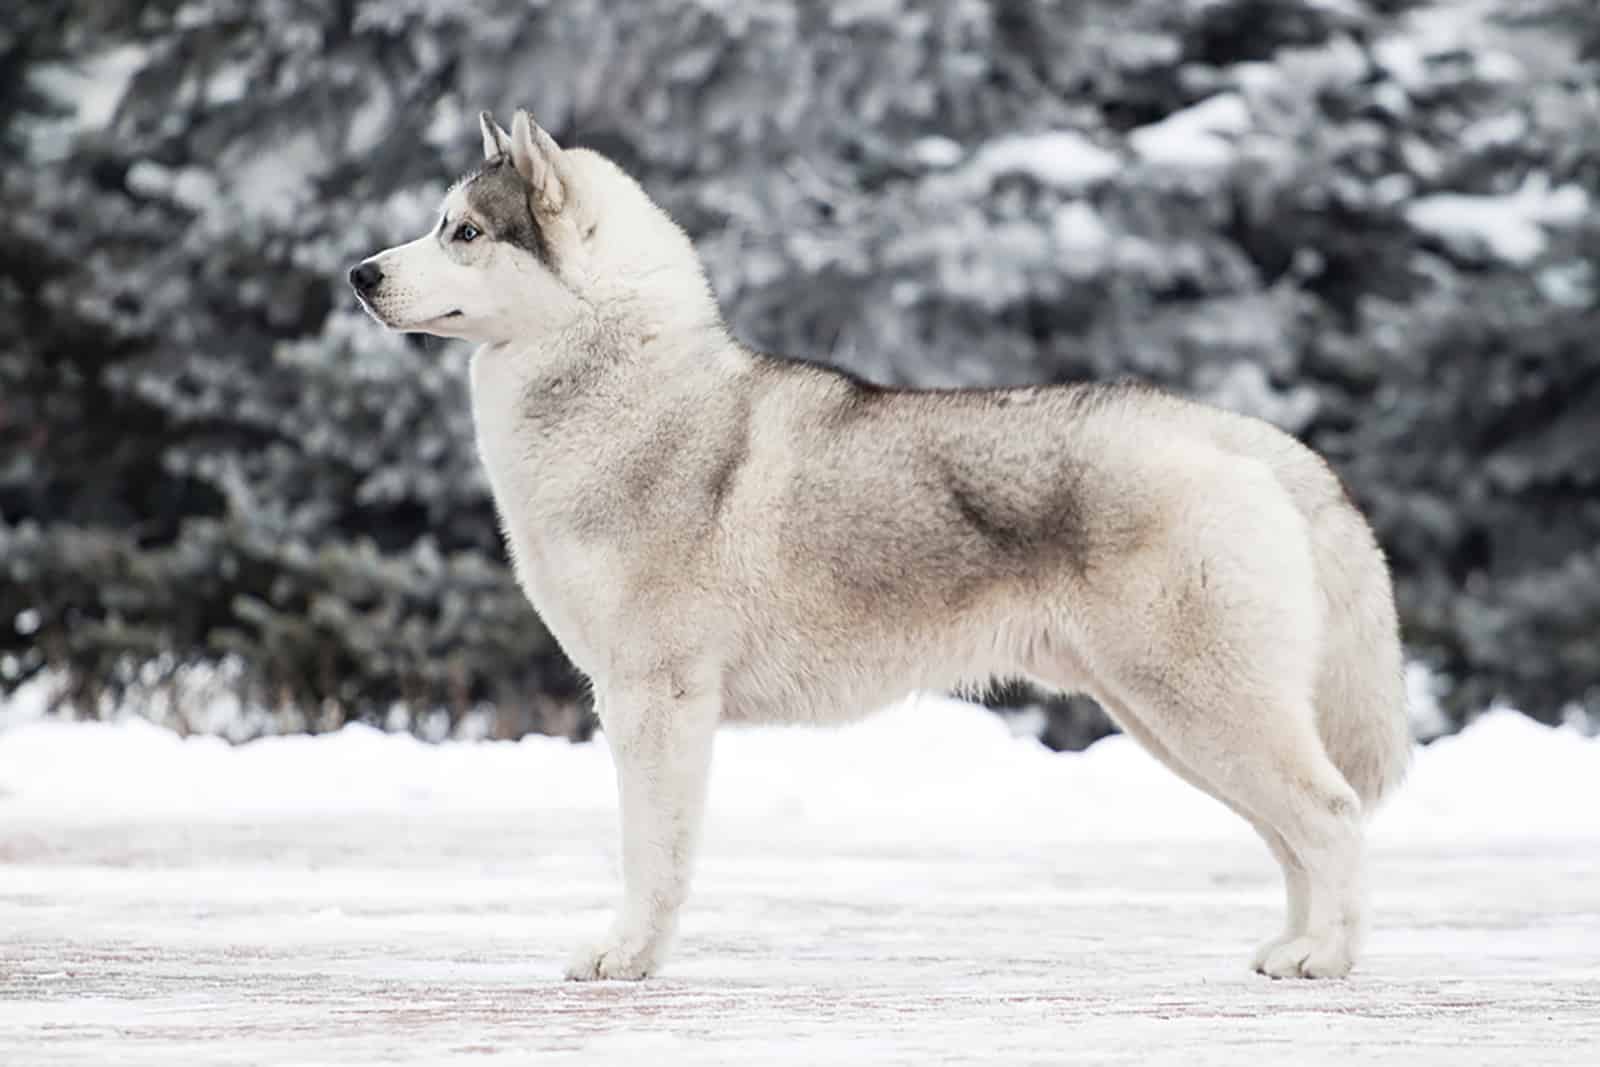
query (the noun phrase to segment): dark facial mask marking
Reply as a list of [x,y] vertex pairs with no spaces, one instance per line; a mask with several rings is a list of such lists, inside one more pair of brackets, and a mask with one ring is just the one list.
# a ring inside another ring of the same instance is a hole
[[489,162],[466,182],[465,196],[472,212],[487,225],[493,238],[523,249],[547,265],[550,261],[550,249],[544,233],[531,208],[532,189],[505,157],[501,156]]

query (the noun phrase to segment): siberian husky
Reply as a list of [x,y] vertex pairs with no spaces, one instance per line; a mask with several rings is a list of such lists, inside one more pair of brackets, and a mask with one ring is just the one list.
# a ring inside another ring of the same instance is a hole
[[1091,695],[1159,761],[1248,820],[1283,867],[1288,922],[1253,958],[1256,970],[1274,977],[1339,977],[1350,972],[1362,930],[1362,819],[1402,778],[1410,756],[1396,615],[1385,557],[1333,472],[1318,456],[1269,424],[1140,387],[1088,384],[975,391],[885,389],[824,368],[754,353],[729,335],[692,243],[631,177],[601,155],[557,143],[519,110],[509,134],[483,114],[483,165],[449,192],[431,232],[365,260],[349,272],[363,306],[385,327],[475,341],[470,377],[477,437],[519,583],[567,654],[589,676],[619,779],[624,887],[611,929],[570,963],[570,979],[641,979],[661,966],[687,895],[716,727],[723,722],[843,722],[916,689],[951,689],[1009,676]]

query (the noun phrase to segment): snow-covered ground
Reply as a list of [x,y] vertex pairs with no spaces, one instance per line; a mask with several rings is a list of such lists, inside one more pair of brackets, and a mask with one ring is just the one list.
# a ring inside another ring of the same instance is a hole
[[706,846],[678,952],[662,977],[643,984],[570,985],[558,980],[565,953],[602,926],[618,880],[611,773],[604,747],[547,740],[433,746],[356,727],[328,737],[271,739],[239,747],[177,737],[136,721],[107,726],[25,721],[0,734],[0,1062],[6,1065],[232,1063],[1011,1063],[1582,1064],[1600,1062],[1600,743],[1499,712],[1421,752],[1410,783],[1373,827],[1375,931],[1355,978],[1337,983],[1274,983],[1246,971],[1249,950],[1280,924],[1280,887],[1266,852],[1235,819],[1118,737],[1077,755],[1052,755],[983,711],[925,698],[843,731],[731,731],[720,737]]

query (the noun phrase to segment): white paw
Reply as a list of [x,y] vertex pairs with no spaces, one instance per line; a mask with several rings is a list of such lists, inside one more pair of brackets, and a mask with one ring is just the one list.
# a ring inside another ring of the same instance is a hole
[[1317,934],[1305,934],[1282,941],[1275,946],[1264,946],[1265,953],[1255,968],[1261,973],[1274,978],[1342,978],[1350,973],[1354,961],[1351,940],[1340,927]]
[[1297,934],[1291,930],[1287,930],[1261,944],[1253,955],[1251,966],[1256,973],[1266,974],[1266,962],[1273,957],[1278,950],[1296,938]]
[[572,981],[617,980],[641,980],[654,972],[656,965],[655,954],[649,945],[636,940],[608,937],[597,944],[585,947],[574,954],[566,967],[565,977]]

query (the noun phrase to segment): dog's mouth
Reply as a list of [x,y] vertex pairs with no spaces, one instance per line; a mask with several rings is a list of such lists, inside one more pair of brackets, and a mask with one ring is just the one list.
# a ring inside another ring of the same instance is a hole
[[423,329],[440,326],[452,320],[463,317],[464,313],[459,309],[454,309],[418,322],[413,329]]
[[424,325],[441,323],[450,320],[463,317],[464,313],[461,309],[455,309],[423,319],[417,320],[417,325]]
[[390,327],[403,332],[432,334],[436,336],[458,336],[453,321],[464,318],[464,312],[460,309],[454,309],[435,316],[404,325],[394,325]]
[[397,321],[366,296],[358,293],[357,298],[359,303],[368,314],[382,325],[388,328],[405,332],[426,331],[429,327],[439,325],[448,321],[464,317],[464,312],[460,309],[453,309],[444,313],[408,323]]

